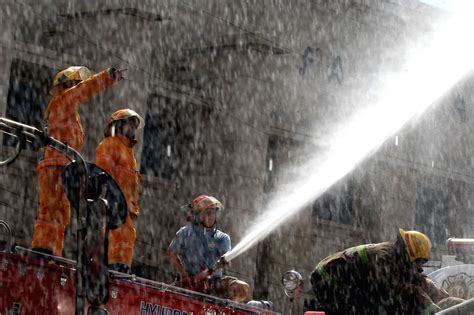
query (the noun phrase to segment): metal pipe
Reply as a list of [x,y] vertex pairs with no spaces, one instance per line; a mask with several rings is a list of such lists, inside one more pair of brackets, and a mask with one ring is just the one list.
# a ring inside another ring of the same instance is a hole
[[436,315],[460,315],[473,314],[474,312],[474,298],[470,298],[472,299],[466,300],[466,301],[456,305],[449,308],[436,313]]

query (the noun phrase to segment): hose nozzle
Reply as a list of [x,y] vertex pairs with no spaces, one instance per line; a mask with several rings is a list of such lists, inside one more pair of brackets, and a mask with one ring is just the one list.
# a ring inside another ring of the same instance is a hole
[[222,256],[218,259],[218,260],[216,264],[216,269],[224,268],[225,267],[228,265],[229,265],[229,260],[228,262],[225,258],[225,255],[224,255]]

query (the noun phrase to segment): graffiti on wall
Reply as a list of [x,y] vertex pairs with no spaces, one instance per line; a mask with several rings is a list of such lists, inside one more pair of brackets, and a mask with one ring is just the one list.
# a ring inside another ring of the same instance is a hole
[[[298,68],[299,73],[301,76],[305,76],[314,64],[319,63],[320,64],[323,56],[321,48],[312,48],[311,46],[307,46],[302,55],[302,67]],[[344,74],[342,62],[342,58],[338,55],[337,55],[328,66],[328,70],[327,74],[329,82],[337,82],[340,86],[343,82],[344,78]]]
[[457,94],[454,99],[453,106],[456,111],[461,122],[466,122],[466,106],[465,101],[463,96],[459,94]]
[[299,68],[299,72],[303,77],[309,68],[320,55],[321,50],[318,48],[313,49],[312,47],[308,46],[304,51],[302,56],[303,62],[303,64],[301,68]]
[[338,84],[342,84],[343,80],[343,71],[342,60],[340,56],[336,56],[329,68],[328,78],[329,82],[336,81]]

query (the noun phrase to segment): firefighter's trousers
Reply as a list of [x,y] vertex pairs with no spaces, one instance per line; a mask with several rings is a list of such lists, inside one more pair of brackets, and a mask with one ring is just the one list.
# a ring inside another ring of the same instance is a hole
[[110,231],[109,238],[108,256],[108,260],[109,264],[117,264],[115,263],[125,264],[130,267],[131,267],[134,249],[134,244],[136,237],[136,231],[134,227],[134,223],[129,214],[124,224],[120,227],[116,229]]
[[63,251],[64,235],[65,230],[70,221],[70,205],[64,190],[61,176],[65,166],[55,165],[38,168],[37,172],[38,176],[39,208],[38,214],[36,218],[32,243],[32,248],[38,248],[51,250],[54,255],[61,256]]

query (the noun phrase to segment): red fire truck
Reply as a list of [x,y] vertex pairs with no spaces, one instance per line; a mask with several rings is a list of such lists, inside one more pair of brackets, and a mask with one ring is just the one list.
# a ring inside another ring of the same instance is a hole
[[[48,136],[47,132],[4,118],[0,118],[0,131],[17,138],[14,154],[5,160],[0,162],[0,166],[6,166],[16,159],[27,142],[37,147],[50,146],[70,157],[73,162],[66,168],[63,180],[67,194],[79,222],[77,242],[77,261],[33,251],[19,246],[0,252],[0,314],[119,314],[164,315],[233,314],[237,315],[252,314],[279,314],[268,310],[219,298],[174,286],[107,269],[105,240],[107,233],[96,233],[113,229],[123,224],[127,214],[126,203],[120,190],[111,177],[92,164],[85,162],[81,155],[66,145]],[[0,221],[4,226],[9,228],[5,222]]]

